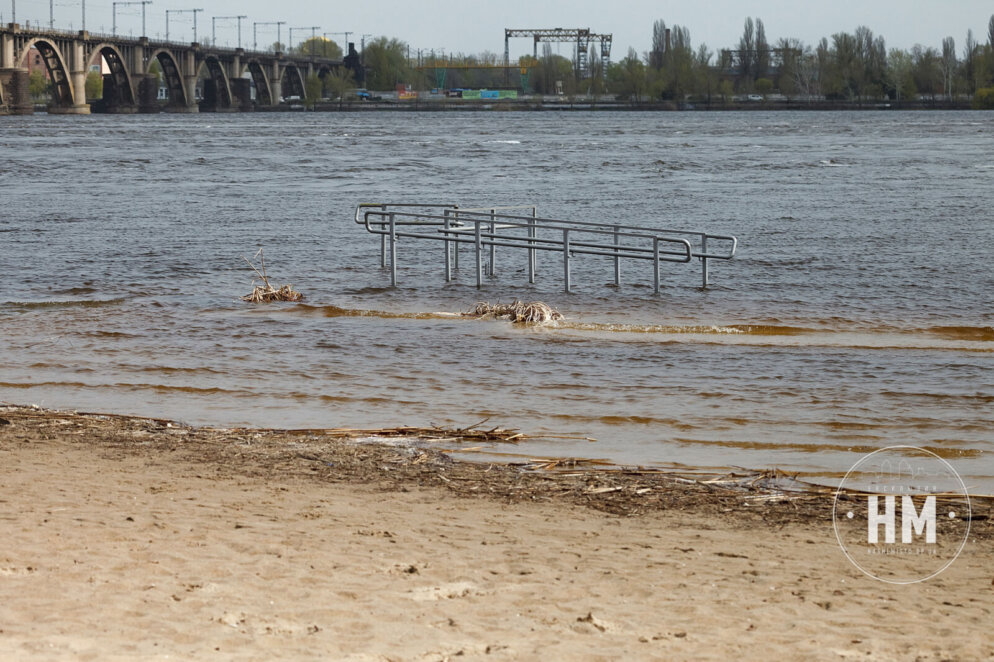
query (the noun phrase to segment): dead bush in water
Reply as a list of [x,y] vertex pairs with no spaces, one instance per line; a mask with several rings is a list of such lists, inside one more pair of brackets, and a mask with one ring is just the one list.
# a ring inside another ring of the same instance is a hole
[[255,303],[263,302],[286,301],[296,302],[303,300],[303,294],[293,289],[291,285],[284,285],[278,288],[271,285],[266,272],[263,249],[261,247],[255,256],[259,258],[261,270],[247,258],[243,258],[262,280],[265,286],[257,285],[253,279],[253,289],[251,293],[242,297],[243,301]]
[[516,299],[509,304],[479,302],[473,310],[462,315],[484,319],[504,319],[515,323],[546,324],[563,319],[563,315],[545,303],[539,302],[524,303]]

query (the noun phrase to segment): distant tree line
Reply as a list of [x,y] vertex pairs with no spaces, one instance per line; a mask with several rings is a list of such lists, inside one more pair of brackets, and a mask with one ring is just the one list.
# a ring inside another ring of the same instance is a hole
[[[603,67],[597,49],[590,48],[588,76],[578,79],[574,59],[555,54],[547,43],[539,58],[523,57],[507,69],[496,54],[442,56],[422,51],[412,54],[406,43],[383,36],[366,44],[363,54],[368,89],[389,90],[402,83],[416,89],[522,87],[537,94],[611,95],[634,102],[727,103],[738,95],[780,96],[789,100],[819,99],[858,102],[973,99],[976,106],[994,108],[994,16],[990,17],[985,41],[978,40],[970,29],[960,49],[952,36],[944,38],[939,47],[917,45],[908,50],[887,48],[884,38],[863,25],[851,33],[839,32],[812,45],[793,38],[768,39],[762,19],[746,18],[738,45],[715,52],[703,44],[693,48],[689,28],[657,21],[653,24],[650,50],[640,55],[630,48],[626,56]],[[304,41],[300,51],[307,54],[310,45]]]

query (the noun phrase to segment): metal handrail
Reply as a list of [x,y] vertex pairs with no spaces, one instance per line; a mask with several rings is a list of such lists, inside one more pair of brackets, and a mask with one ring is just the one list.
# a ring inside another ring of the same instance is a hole
[[[482,251],[485,246],[490,252],[489,274],[494,276],[496,247],[523,248],[528,250],[528,280],[534,284],[537,251],[562,252],[566,292],[571,291],[570,257],[579,254],[614,257],[615,284],[620,285],[621,259],[653,260],[654,266],[654,290],[659,292],[659,262],[686,263],[697,257],[702,263],[702,286],[708,287],[708,259],[732,259],[738,246],[735,236],[671,229],[662,229],[605,222],[571,221],[538,217],[536,208],[532,205],[461,208],[455,204],[396,203],[361,203],[355,208],[355,222],[381,237],[381,266],[387,267],[386,253],[389,246],[392,285],[396,285],[396,243],[398,238],[430,239],[445,241],[445,278],[451,281],[452,255],[458,268],[460,244],[474,244],[476,249],[477,287],[482,287]],[[709,252],[708,239],[731,242],[724,252]],[[523,216],[505,212],[530,208],[533,215]],[[561,237],[538,236],[538,231],[561,233]],[[414,231],[412,227],[433,228],[433,232]],[[527,230],[526,236],[510,234],[516,230]],[[611,237],[611,243],[596,240],[602,236]],[[641,246],[625,240],[643,241]],[[701,247],[694,247],[697,239]]]

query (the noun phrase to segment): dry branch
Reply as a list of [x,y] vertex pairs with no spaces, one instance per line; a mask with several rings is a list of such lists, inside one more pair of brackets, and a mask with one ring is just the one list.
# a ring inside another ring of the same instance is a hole
[[279,301],[289,301],[294,302],[303,300],[303,295],[294,289],[289,284],[276,288],[269,283],[265,265],[263,249],[261,247],[254,257],[259,257],[261,270],[247,258],[242,257],[263,281],[264,286],[256,285],[253,279],[253,289],[251,293],[242,297],[243,301],[255,303]]
[[563,315],[545,303],[539,302],[524,303],[516,299],[510,304],[478,302],[474,310],[464,313],[463,316],[474,317],[481,319],[502,319],[511,321],[513,323],[540,324],[546,324],[563,319]]

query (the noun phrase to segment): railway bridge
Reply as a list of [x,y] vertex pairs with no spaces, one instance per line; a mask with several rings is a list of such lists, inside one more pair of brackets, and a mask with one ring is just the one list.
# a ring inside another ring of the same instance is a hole
[[[363,79],[361,67],[353,44],[349,44],[349,53],[344,60],[227,48],[217,48],[198,43],[185,43],[95,34],[84,31],[37,30],[10,23],[0,27],[0,114],[29,114],[34,111],[29,89],[28,55],[40,57],[48,73],[52,91],[48,112],[59,114],[90,114],[91,108],[86,99],[85,82],[90,66],[105,60],[110,71],[103,76],[103,98],[94,104],[94,111],[114,113],[201,112],[247,111],[277,107],[284,96],[305,96],[305,79],[314,73],[321,77],[342,66],[352,69],[357,81]],[[163,107],[158,100],[160,80],[153,63],[158,63],[164,85],[168,90],[168,101]],[[203,78],[203,99],[196,99],[197,82]]]

